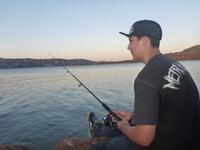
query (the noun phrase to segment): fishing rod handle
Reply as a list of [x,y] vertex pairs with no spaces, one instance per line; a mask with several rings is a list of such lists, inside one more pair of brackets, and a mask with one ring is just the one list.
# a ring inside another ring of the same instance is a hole
[[111,115],[117,119],[117,121],[121,121],[122,119],[114,112],[109,108],[111,107],[107,107],[109,106],[104,103],[102,103],[102,105]]

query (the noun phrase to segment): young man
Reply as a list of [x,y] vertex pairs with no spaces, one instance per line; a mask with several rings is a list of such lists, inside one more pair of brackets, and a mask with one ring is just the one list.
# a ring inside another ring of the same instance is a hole
[[[146,65],[136,78],[134,83],[135,97],[134,109],[133,113],[120,111],[115,111],[123,120],[116,123],[119,130],[114,133],[105,129],[101,128],[98,134],[112,137],[110,140],[91,146],[90,150],[133,150],[140,149],[163,150],[181,150],[200,149],[199,145],[200,141],[200,104],[198,90],[193,80],[188,72],[180,63],[161,54],[159,49],[160,41],[162,37],[162,31],[159,24],[150,20],[141,20],[133,24],[129,33],[129,34],[119,32],[129,38],[128,50],[132,53],[133,59],[142,61]],[[130,122],[135,125],[133,127]]]

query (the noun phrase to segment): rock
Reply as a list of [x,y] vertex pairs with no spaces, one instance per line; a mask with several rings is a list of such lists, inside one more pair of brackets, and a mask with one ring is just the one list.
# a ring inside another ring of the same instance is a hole
[[0,150],[32,150],[29,148],[24,146],[18,145],[0,145]]
[[109,138],[105,137],[96,137],[98,138],[88,139],[72,138],[67,138],[63,140],[56,145],[55,150],[86,150],[93,144],[94,144],[107,140],[109,140]]

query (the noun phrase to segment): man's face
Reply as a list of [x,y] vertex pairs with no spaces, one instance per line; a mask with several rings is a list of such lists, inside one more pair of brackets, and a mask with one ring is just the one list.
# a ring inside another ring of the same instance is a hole
[[134,60],[141,60],[143,58],[145,51],[144,37],[143,37],[140,39],[139,39],[135,36],[131,36],[129,39],[129,44],[127,49],[130,50],[130,51],[132,55]]

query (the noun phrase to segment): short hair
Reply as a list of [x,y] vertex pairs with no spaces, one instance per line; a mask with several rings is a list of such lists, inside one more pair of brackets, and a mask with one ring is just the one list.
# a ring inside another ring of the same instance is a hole
[[160,44],[160,40],[154,39],[156,38],[149,37],[151,45],[153,48],[155,47],[159,48]]
[[[153,47],[151,48],[155,48],[155,47],[159,48],[160,44],[160,40],[158,40],[152,37],[148,36],[147,37],[149,38],[151,46]],[[136,36],[139,41],[142,37],[145,37],[143,36]]]

